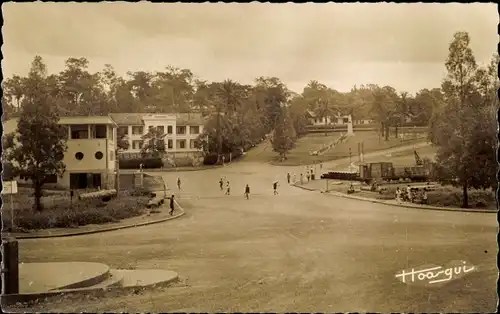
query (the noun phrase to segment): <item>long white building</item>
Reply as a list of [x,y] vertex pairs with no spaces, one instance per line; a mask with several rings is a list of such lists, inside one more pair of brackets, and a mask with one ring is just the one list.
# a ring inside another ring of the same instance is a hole
[[117,114],[111,114],[112,119],[118,124],[118,133],[126,135],[129,142],[129,149],[125,151],[121,152],[121,154],[133,156],[139,154],[144,144],[142,137],[148,133],[151,128],[157,128],[161,133],[165,134],[165,146],[167,155],[171,154],[177,158],[184,155],[191,155],[201,153],[200,149],[195,148],[195,141],[203,131],[205,120],[200,113],[165,114],[131,113],[121,113]]

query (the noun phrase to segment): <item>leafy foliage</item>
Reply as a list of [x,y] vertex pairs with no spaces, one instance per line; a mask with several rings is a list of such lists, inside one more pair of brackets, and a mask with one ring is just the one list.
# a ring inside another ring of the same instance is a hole
[[453,179],[456,184],[461,186],[463,191],[463,198],[462,207],[468,207],[468,189],[473,188],[487,189],[496,186],[496,178],[497,166],[496,159],[497,133],[495,112],[498,108],[497,99],[492,95],[491,91],[498,87],[497,72],[486,69],[478,68],[471,48],[469,35],[464,32],[458,32],[454,36],[449,49],[449,54],[446,64],[448,74],[443,84],[445,105],[433,114],[429,137],[434,144],[438,146],[437,160],[438,164],[438,171],[441,177]]
[[278,153],[283,160],[287,158],[287,154],[291,149],[295,147],[296,132],[293,126],[293,123],[288,112],[287,108],[282,108],[280,116],[272,137],[272,146],[274,151]]
[[40,57],[36,57],[33,62],[28,77],[23,81],[24,93],[23,102],[17,127],[17,132],[5,136],[4,145],[3,159],[7,161],[11,172],[11,176],[21,175],[30,179],[33,185],[35,201],[34,206],[37,211],[42,211],[40,199],[42,187],[51,176],[62,176],[65,170],[65,166],[63,162],[64,153],[67,149],[66,142],[68,135],[68,130],[58,124],[59,116],[56,108],[52,107],[53,99],[53,91],[47,76],[45,65]]
[[142,137],[144,144],[141,150],[141,155],[144,157],[148,156],[155,157],[160,157],[166,150],[164,138],[165,136],[164,132],[157,128],[150,128],[147,134]]

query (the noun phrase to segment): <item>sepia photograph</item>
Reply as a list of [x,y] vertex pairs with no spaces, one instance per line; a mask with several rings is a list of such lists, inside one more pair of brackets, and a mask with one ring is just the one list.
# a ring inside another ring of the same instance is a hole
[[468,313],[497,312],[498,163],[499,17],[495,3],[252,3],[50,2],[2,3],[2,190],[1,304],[3,312],[103,313],[290,312]]

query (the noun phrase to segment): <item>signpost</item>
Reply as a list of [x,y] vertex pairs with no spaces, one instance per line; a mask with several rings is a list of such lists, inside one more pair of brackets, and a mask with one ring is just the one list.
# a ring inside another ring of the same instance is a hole
[[2,184],[3,187],[1,193],[3,195],[10,195],[11,218],[11,229],[13,232],[14,226],[14,211],[13,194],[17,194],[18,192],[17,181],[3,181]]

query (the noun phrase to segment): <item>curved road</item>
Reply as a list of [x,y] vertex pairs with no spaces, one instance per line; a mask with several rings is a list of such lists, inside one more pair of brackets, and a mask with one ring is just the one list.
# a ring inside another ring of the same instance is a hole
[[[163,268],[179,272],[182,282],[172,287],[118,297],[72,300],[61,299],[31,307],[29,311],[74,312],[263,312],[492,312],[496,308],[497,252],[497,222],[494,214],[442,212],[394,207],[335,197],[292,187],[285,185],[285,171],[301,171],[295,167],[285,168],[244,161],[221,168],[203,171],[164,174],[165,180],[173,187],[178,174],[182,177],[184,191],[177,193],[187,213],[183,218],[165,223],[80,237],[28,240],[20,241],[21,260],[25,262],[62,261],[89,261],[105,263],[115,268]],[[407,285],[393,278],[400,270],[431,264],[443,266],[453,260],[464,260],[479,268],[462,278],[452,281],[441,287],[419,287]],[[223,175],[231,181],[233,195],[225,197],[219,189],[218,180]],[[251,186],[251,200],[244,200],[243,193],[246,182]],[[280,179],[279,195],[273,196],[272,181]]]

